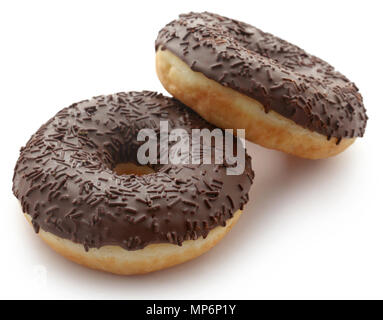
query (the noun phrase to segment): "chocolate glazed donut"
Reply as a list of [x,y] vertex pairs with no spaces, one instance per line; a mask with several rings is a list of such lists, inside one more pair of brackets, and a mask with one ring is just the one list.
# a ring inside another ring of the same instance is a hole
[[367,117],[361,96],[356,86],[326,62],[279,38],[264,32],[248,24],[206,12],[180,15],[179,19],[171,22],[160,31],[156,43],[156,67],[159,78],[166,89],[175,97],[192,108],[208,121],[222,128],[245,128],[247,139],[264,146],[307,158],[315,159],[329,157],[342,151],[355,141],[355,137],[362,137],[366,128]]
[[145,273],[174,265],[196,257],[214,246],[235,223],[248,199],[248,192],[254,177],[250,158],[246,153],[245,168],[241,175],[226,175],[227,163],[221,165],[211,164],[163,164],[153,165],[153,173],[140,176],[133,174],[118,175],[113,169],[118,163],[137,162],[137,150],[144,142],[137,141],[137,132],[143,128],[152,128],[158,133],[160,121],[167,120],[170,128],[184,128],[189,134],[193,128],[206,128],[211,130],[215,128],[178,101],[151,91],[121,93],[97,97],[74,104],[60,111],[37,131],[21,151],[15,169],[13,181],[13,192],[20,201],[24,212],[36,231],[50,246],[69,259],[89,267],[120,274]]

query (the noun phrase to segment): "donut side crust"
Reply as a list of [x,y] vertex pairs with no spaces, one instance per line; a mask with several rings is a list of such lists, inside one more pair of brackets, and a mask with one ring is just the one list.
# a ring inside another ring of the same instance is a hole
[[[53,250],[70,260],[86,267],[119,275],[126,275],[143,274],[163,269],[180,264],[195,258],[206,252],[216,245],[231,229],[236,223],[243,212],[238,209],[230,220],[226,220],[226,227],[218,226],[211,230],[205,239],[201,237],[195,240],[188,240],[183,242],[182,246],[164,243],[158,244],[151,244],[142,249],[132,251],[126,250],[118,246],[104,246],[100,248],[90,248],[87,253],[82,245],[60,237],[40,229],[38,234],[42,240],[48,244]],[[31,223],[31,218],[28,214],[24,214],[27,220]]]
[[193,109],[206,120],[221,128],[245,129],[246,139],[270,149],[274,149],[307,159],[319,159],[334,156],[343,151],[353,143],[356,138],[344,138],[339,142],[337,138],[333,137],[329,140],[323,135],[304,128],[290,120],[271,110],[267,114],[264,110],[264,106],[258,101],[208,78],[200,72],[195,72],[184,62],[168,50],[163,50],[159,47],[156,54],[156,69],[159,79],[166,90],[176,98]]

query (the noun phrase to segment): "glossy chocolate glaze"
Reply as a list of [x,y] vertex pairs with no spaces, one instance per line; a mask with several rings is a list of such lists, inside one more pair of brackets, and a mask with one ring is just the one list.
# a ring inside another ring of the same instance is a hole
[[15,169],[13,181],[13,192],[20,201],[24,212],[30,215],[36,233],[41,228],[58,236],[84,245],[85,249],[107,245],[117,245],[129,250],[141,249],[152,243],[171,243],[181,245],[184,240],[206,237],[210,230],[220,225],[224,226],[227,220],[248,201],[248,193],[254,177],[250,158],[247,154],[244,173],[235,177],[226,175],[227,164],[175,165],[154,165],[155,173],[142,176],[130,175],[117,175],[113,170],[115,164],[123,162],[137,162],[136,156],[138,148],[143,142],[137,142],[137,133],[142,128],[152,128],[159,134],[159,120],[169,120],[169,130],[183,127],[189,134],[192,128],[215,128],[177,100],[147,91],[122,93],[97,97],[74,104],[60,111],[37,131],[21,150]]
[[342,138],[362,137],[368,120],[361,96],[356,86],[326,62],[306,52],[300,48],[268,33],[262,31],[248,24],[210,13],[206,12],[180,15],[179,19],[171,22],[160,31],[156,43],[156,49],[167,49],[188,64],[192,70],[203,73],[207,77],[257,100],[262,103],[266,112],[272,110],[306,128],[324,135],[329,138],[337,137],[339,143]]

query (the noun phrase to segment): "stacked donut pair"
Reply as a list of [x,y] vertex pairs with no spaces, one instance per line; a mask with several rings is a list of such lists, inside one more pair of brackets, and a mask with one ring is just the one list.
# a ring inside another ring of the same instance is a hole
[[207,251],[217,243],[237,221],[248,198],[248,193],[254,178],[250,157],[245,153],[244,170],[236,175],[227,175],[228,163],[155,163],[146,168],[138,167],[137,152],[142,143],[137,137],[140,129],[147,128],[160,135],[161,121],[167,121],[171,129],[182,128],[191,137],[193,129],[221,130],[226,129],[245,129],[246,139],[267,147],[310,159],[324,158],[338,154],[364,134],[367,118],[362,99],[356,86],[326,62],[285,41],[245,23],[207,12],[182,15],[161,30],[156,41],[156,67],[158,76],[164,87],[175,97],[171,98],[150,91],[121,93],[96,97],[76,103],[60,111],[37,131],[21,150],[15,169],[13,181],[13,193],[20,200],[23,212],[41,238],[55,250],[71,260],[89,267],[119,274],[147,273],[187,261]]

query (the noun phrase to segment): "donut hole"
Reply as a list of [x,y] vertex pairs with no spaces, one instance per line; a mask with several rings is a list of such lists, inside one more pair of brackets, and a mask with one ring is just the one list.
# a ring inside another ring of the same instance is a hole
[[156,166],[146,165],[141,165],[137,160],[137,151],[139,144],[135,141],[125,138],[126,142],[119,144],[114,139],[115,148],[107,148],[106,150],[110,156],[102,161],[113,171],[118,175],[131,175],[142,176],[150,174],[157,172]]
[[140,176],[149,174],[154,173],[156,173],[154,169],[148,166],[138,165],[134,163],[130,162],[122,162],[118,163],[114,166],[113,171],[118,175],[131,175],[131,174]]

